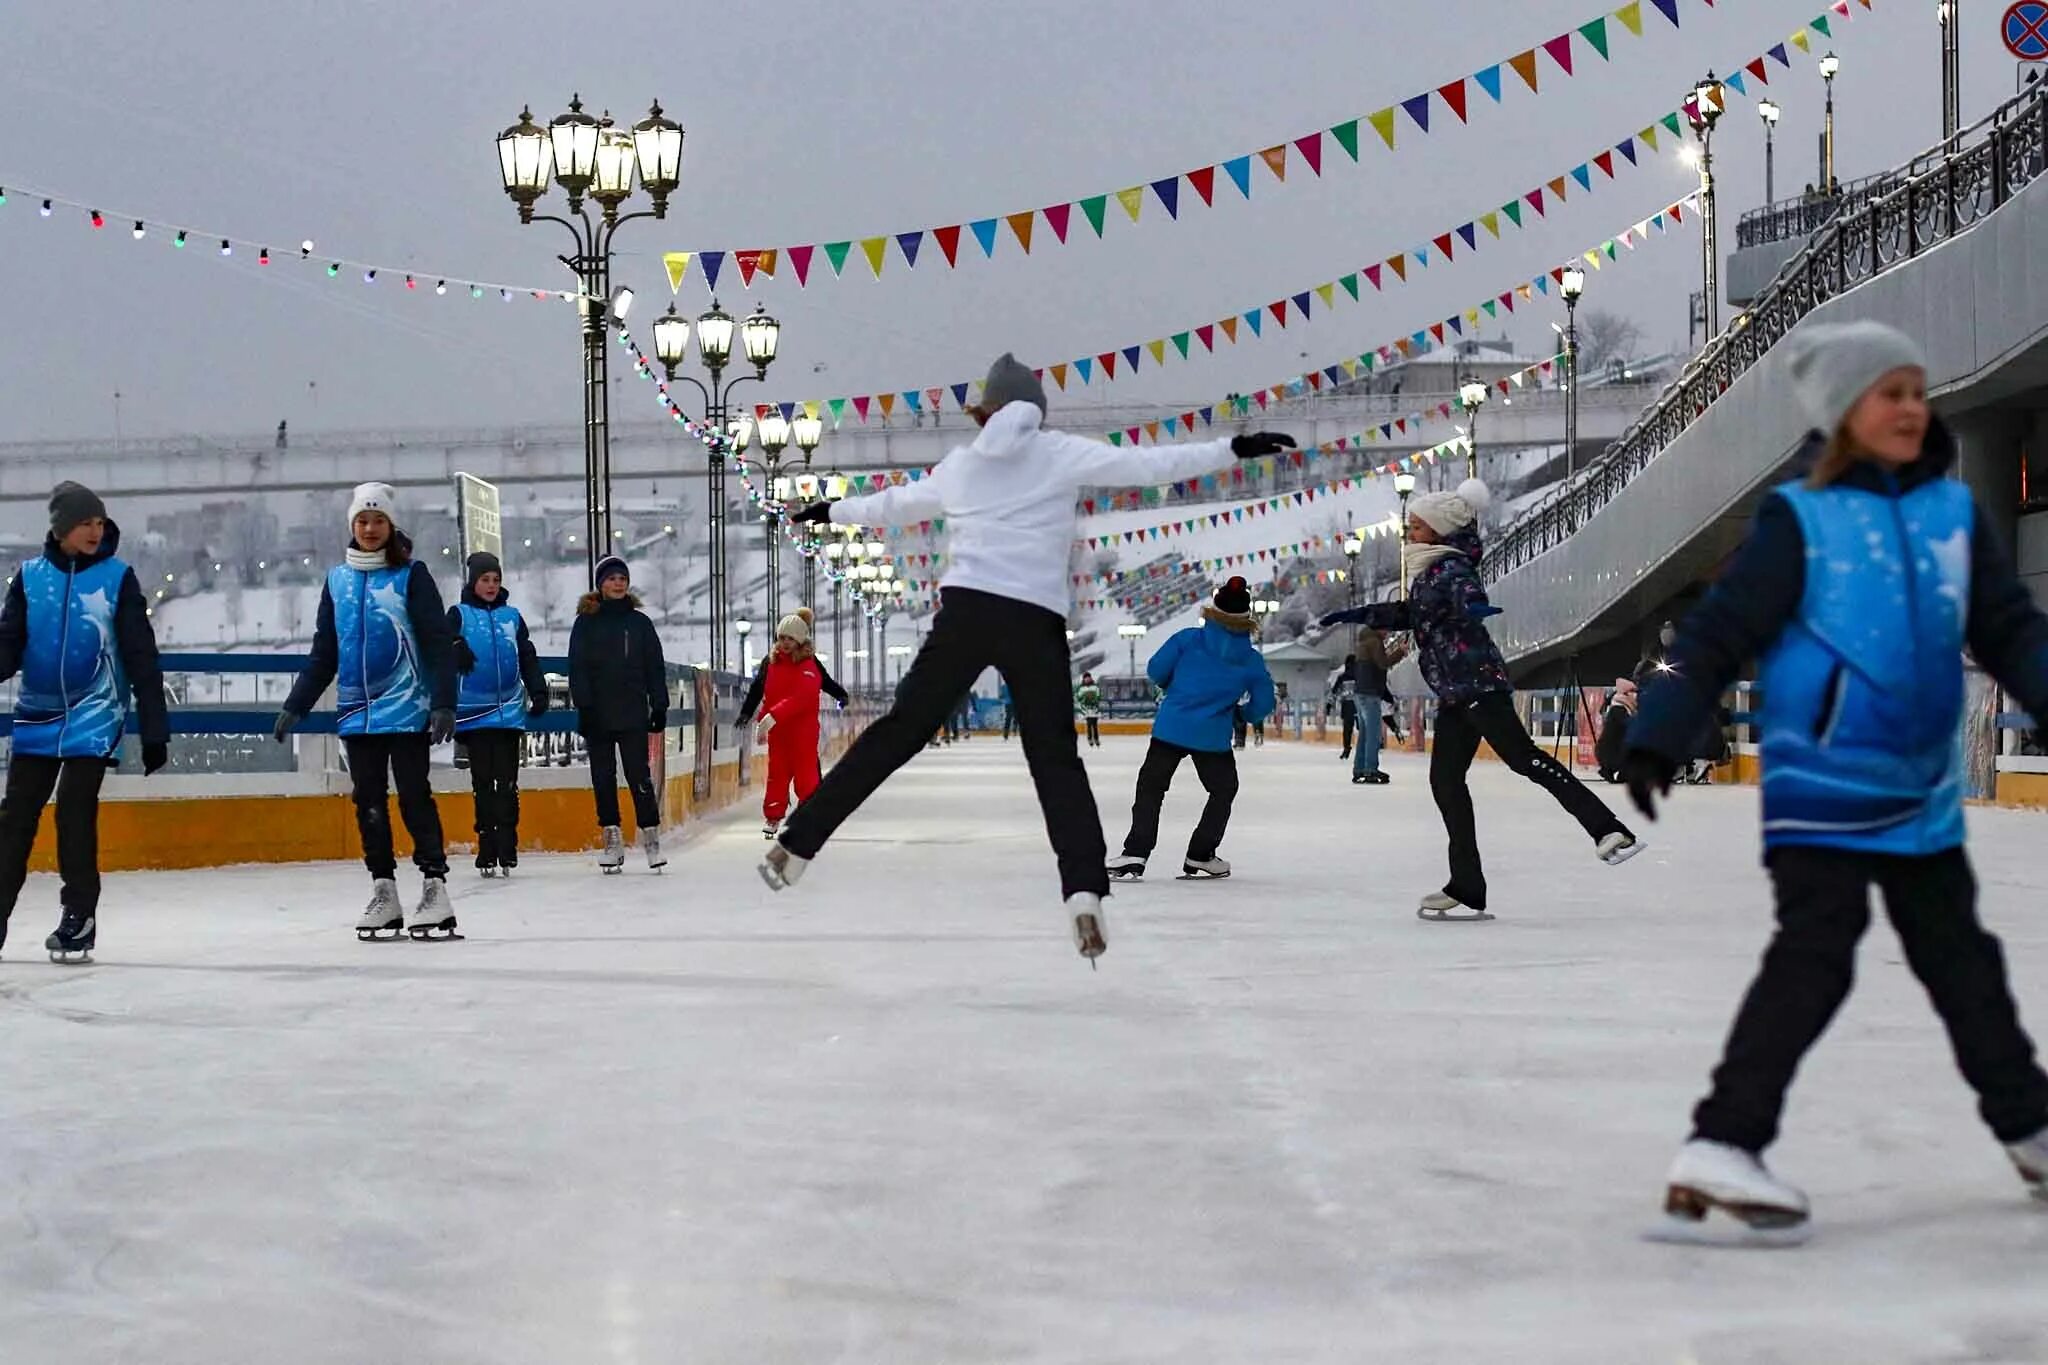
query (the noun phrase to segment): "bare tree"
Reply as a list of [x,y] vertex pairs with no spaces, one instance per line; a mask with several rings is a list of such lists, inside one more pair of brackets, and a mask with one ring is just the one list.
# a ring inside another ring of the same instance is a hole
[[1643,328],[1634,321],[1611,312],[1593,310],[1587,312],[1578,324],[1579,342],[1579,364],[1582,372],[1591,372],[1616,360],[1628,360],[1636,354],[1642,345],[1644,334]]

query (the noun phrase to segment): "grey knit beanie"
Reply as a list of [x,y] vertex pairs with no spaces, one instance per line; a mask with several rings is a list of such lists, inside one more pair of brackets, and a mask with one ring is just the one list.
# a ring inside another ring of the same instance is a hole
[[51,532],[60,540],[80,524],[94,517],[105,518],[106,509],[102,500],[91,490],[74,481],[63,481],[54,488],[48,504],[51,518]]
[[1017,361],[1011,353],[1006,352],[992,364],[984,381],[981,406],[987,412],[993,414],[1012,402],[1023,401],[1033,403],[1044,413],[1047,408],[1047,398],[1042,384],[1034,372]]
[[1802,403],[1814,428],[1832,437],[1864,394],[1883,376],[1899,368],[1926,368],[1925,357],[1916,344],[1902,332],[1878,321],[1815,325],[1799,329],[1788,340],[1788,364]]

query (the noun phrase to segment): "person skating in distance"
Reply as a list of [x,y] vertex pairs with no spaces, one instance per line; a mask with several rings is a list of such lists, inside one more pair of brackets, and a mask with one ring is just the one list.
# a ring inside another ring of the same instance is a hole
[[799,804],[810,799],[821,779],[819,755],[821,695],[830,695],[843,710],[849,695],[827,672],[812,643],[814,616],[809,607],[800,607],[777,624],[774,646],[758,668],[741,706],[735,725],[744,729],[760,711],[760,731],[767,744],[769,758],[767,782],[763,800],[764,834],[773,839],[788,811],[792,786]]
[[1202,608],[1203,625],[1176,632],[1147,662],[1147,676],[1163,693],[1154,720],[1150,746],[1138,777],[1130,824],[1120,855],[1107,861],[1111,877],[1141,878],[1157,840],[1160,812],[1174,775],[1184,759],[1191,759],[1208,800],[1188,844],[1183,866],[1183,879],[1229,877],[1231,866],[1218,856],[1239,784],[1232,743],[1232,715],[1239,697],[1249,693],[1248,716],[1262,722],[1276,707],[1275,688],[1263,658],[1252,643],[1256,625],[1246,580],[1233,576]]
[[20,675],[5,793],[0,802],[0,946],[22,887],[44,807],[55,793],[61,916],[45,947],[54,961],[86,960],[96,944],[96,914],[102,888],[98,863],[98,808],[102,781],[118,760],[132,693],[140,726],[143,772],[151,776],[168,763],[169,721],[157,648],[142,590],[132,569],[118,555],[120,533],[96,493],[69,480],[56,486],[49,501],[50,527],[41,555],[22,564],[10,578],[0,618],[0,682]]
[[[373,880],[373,897],[355,926],[360,939],[396,938],[402,927],[417,939],[456,937],[456,919],[446,885],[447,867],[442,827],[430,784],[431,748],[454,736],[456,681],[447,616],[430,570],[412,559],[412,544],[396,523],[396,494],[389,484],[371,482],[354,489],[349,512],[351,537],[343,562],[330,570],[323,588],[310,657],[275,722],[274,738],[283,743],[332,682],[337,684],[336,727],[346,753],[365,864]],[[420,902],[408,918],[399,897],[388,803],[394,786],[423,886]]]
[[667,864],[660,845],[661,807],[652,776],[649,735],[660,736],[666,732],[669,696],[665,662],[659,636],[632,589],[629,568],[622,557],[608,555],[596,566],[593,591],[582,596],[569,641],[570,692],[578,714],[578,729],[587,741],[595,811],[601,830],[600,868],[606,875],[621,872],[625,859],[618,790],[620,772],[626,777],[647,866],[657,872]]
[[1091,672],[1085,672],[1075,691],[1076,708],[1084,722],[1089,747],[1101,747],[1100,721],[1102,712],[1102,692]]
[[1109,889],[1100,819],[1078,750],[1065,619],[1071,607],[1068,570],[1081,490],[1171,483],[1294,447],[1291,436],[1261,433],[1192,445],[1121,448],[1045,429],[1046,394],[1034,373],[1006,353],[992,365],[972,414],[982,429],[975,441],[948,454],[928,478],[867,496],[808,507],[794,515],[799,523],[896,526],[944,517],[948,524],[950,566],[941,584],[941,606],[890,711],[868,728],[793,816],[760,869],[770,887],[793,885],[832,834],[888,776],[917,753],[957,699],[992,665],[1003,677],[1060,870],[1063,915],[1082,954],[1092,959],[1106,948],[1102,899]]
[[1875,884],[1910,966],[1942,1020],[1980,1113],[2036,1197],[2048,1201],[2048,1083],[2019,1020],[1999,941],[1980,924],[1963,818],[1964,649],[2035,718],[2048,717],[2048,625],[1966,485],[1950,477],[1955,439],[1929,412],[1922,357],[1909,337],[1879,323],[1808,327],[1788,340],[1790,370],[1814,427],[1803,456],[1811,472],[1766,496],[1735,563],[1678,630],[1666,670],[1644,689],[1622,767],[1634,801],[1651,816],[1745,661],[1762,659],[1763,837],[1778,923],[1667,1183],[1668,1236],[1796,1241],[1810,1216],[1806,1197],[1764,1167],[1794,1072],[1848,995]]
[[509,875],[518,862],[519,770],[527,723],[545,713],[549,704],[548,687],[525,623],[504,589],[502,563],[491,553],[477,551],[466,560],[466,582],[459,604],[448,612],[458,679],[456,733],[466,746],[473,793],[477,847],[475,865],[483,877]]
[[1376,630],[1411,631],[1424,678],[1439,700],[1429,782],[1449,837],[1450,878],[1442,890],[1421,900],[1422,917],[1445,920],[1491,919],[1467,774],[1483,740],[1508,768],[1548,791],[1585,830],[1602,862],[1619,865],[1643,846],[1611,810],[1566,767],[1537,747],[1516,713],[1506,663],[1484,625],[1485,618],[1498,612],[1489,602],[1477,571],[1483,550],[1476,521],[1491,501],[1488,486],[1474,477],[1452,492],[1432,492],[1415,497],[1410,505],[1404,563],[1409,586],[1407,600],[1372,604],[1324,616],[1318,629],[1361,623]]

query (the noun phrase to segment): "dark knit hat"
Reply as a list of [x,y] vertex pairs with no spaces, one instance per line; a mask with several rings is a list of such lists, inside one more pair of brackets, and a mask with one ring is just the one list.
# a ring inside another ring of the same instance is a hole
[[54,488],[48,504],[51,518],[51,531],[59,540],[83,522],[96,517],[104,519],[106,515],[105,505],[95,493],[81,484],[71,481],[63,481]]
[[625,577],[630,581],[630,571],[625,560],[618,555],[609,555],[598,561],[593,578],[594,585],[601,587],[606,579],[613,576]]
[[466,586],[473,590],[478,579],[486,573],[497,573],[502,577],[503,570],[501,562],[497,556],[485,551],[480,551],[470,554],[466,561]]
[[1234,576],[1214,593],[1213,604],[1221,611],[1234,615],[1244,615],[1251,611],[1251,599],[1246,581],[1243,577]]
[[980,407],[991,415],[1014,401],[1033,402],[1043,414],[1047,408],[1047,397],[1041,382],[1033,371],[1017,361],[1011,353],[1006,352],[992,364],[984,381]]

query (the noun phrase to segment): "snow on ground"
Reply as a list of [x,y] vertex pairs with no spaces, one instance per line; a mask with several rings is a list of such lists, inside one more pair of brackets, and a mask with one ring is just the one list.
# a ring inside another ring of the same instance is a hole
[[[1441,842],[1419,759],[1393,757],[1391,788],[1350,787],[1333,750],[1275,744],[1247,754],[1228,883],[1148,882],[1119,891],[1101,971],[1072,953],[1018,747],[988,737],[916,760],[849,825],[794,892],[771,897],[752,871],[762,845],[748,810],[710,825],[667,870],[601,881],[586,858],[533,858],[509,885],[456,877],[466,943],[358,945],[347,928],[367,891],[361,869],[336,865],[108,877],[98,965],[67,971],[43,960],[56,885],[32,878],[0,970],[0,1355],[11,1365],[114,1361],[485,1362],[1239,1362],[2036,1361],[2048,1358],[2040,1272],[2048,1226],[1986,1134],[1888,929],[1871,934],[1858,993],[1802,1074],[1774,1163],[1815,1197],[1818,1236],[1799,1252],[1717,1252],[1642,1244],[1665,1170],[1771,922],[1751,789],[1685,791],[1644,857],[1610,870],[1536,790],[1483,763],[1475,773],[1498,924],[1427,926],[1411,906],[1441,879]],[[2035,1028],[2048,1028],[2048,946],[2039,816],[1988,810],[1971,816],[1988,907]],[[1112,739],[1089,760],[1113,841],[1120,835],[1141,741]],[[1178,855],[1201,798],[1185,769],[1164,820],[1164,860]]]

